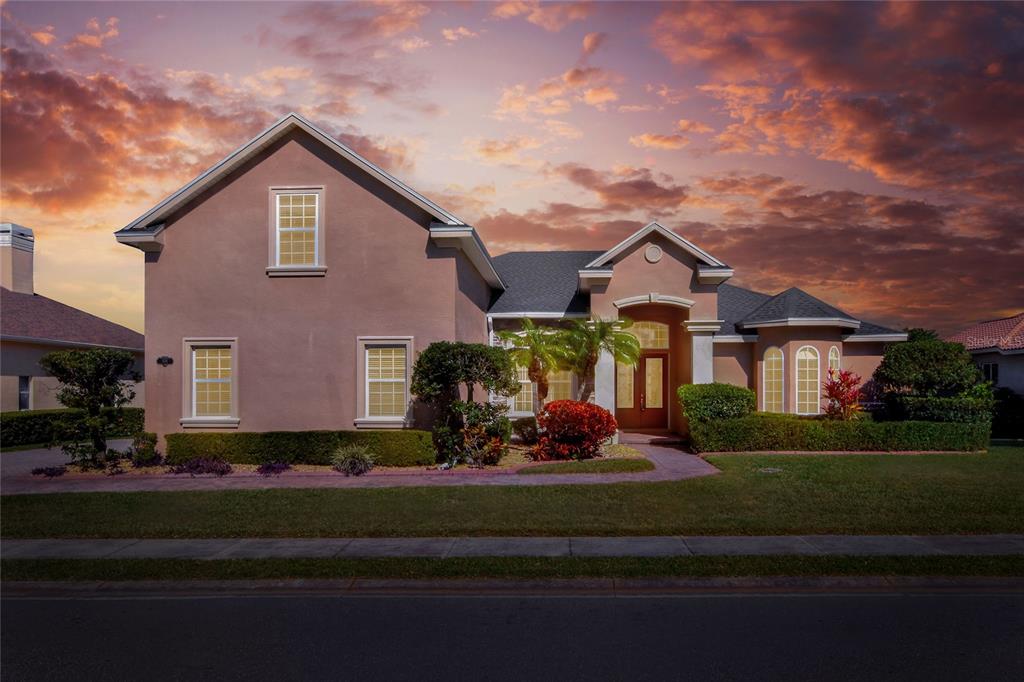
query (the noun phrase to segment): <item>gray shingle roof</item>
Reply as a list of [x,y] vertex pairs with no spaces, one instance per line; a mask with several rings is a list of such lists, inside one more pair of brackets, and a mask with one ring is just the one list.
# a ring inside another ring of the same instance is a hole
[[721,330],[721,334],[727,335],[743,333],[737,324],[747,315],[769,300],[772,296],[725,283],[718,286],[718,318],[724,321]]
[[759,307],[745,315],[740,324],[747,327],[755,327],[756,323],[790,319],[813,318],[839,318],[856,321],[854,317],[797,288],[793,287],[782,292],[766,301]]
[[574,313],[589,313],[589,295],[578,291],[578,272],[604,252],[600,251],[559,251],[555,252],[513,252],[494,257],[493,264],[507,288],[492,301],[489,312],[493,314],[528,312]]
[[142,334],[89,313],[37,294],[18,293],[0,287],[0,306],[2,310],[2,322],[0,326],[0,334],[6,338],[47,340],[86,346],[108,346],[142,351],[144,347],[144,338]]

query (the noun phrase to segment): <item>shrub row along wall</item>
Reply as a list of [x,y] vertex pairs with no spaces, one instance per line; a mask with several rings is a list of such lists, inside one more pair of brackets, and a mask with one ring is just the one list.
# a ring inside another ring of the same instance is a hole
[[929,422],[922,421],[878,422],[867,419],[844,421],[817,419],[803,419],[792,416],[768,414],[756,414],[739,418],[700,422],[694,421],[690,424],[691,445],[696,452],[781,451],[974,451],[986,449],[990,438],[990,427],[988,423]]
[[246,432],[224,433],[177,433],[166,436],[168,463],[183,463],[197,457],[216,458],[238,464],[259,464],[276,461],[298,464],[330,465],[332,452],[341,445],[361,444],[376,455],[376,463],[381,466],[414,466],[434,464],[435,454],[430,433],[422,430],[371,430],[367,431],[288,431],[253,433]]
[[[73,419],[83,413],[79,410],[65,409],[13,411],[0,413],[0,444],[6,447],[49,443],[53,440],[55,424],[62,419]],[[123,408],[119,417],[112,425],[107,434],[108,437],[131,437],[142,432],[144,421],[144,408]]]

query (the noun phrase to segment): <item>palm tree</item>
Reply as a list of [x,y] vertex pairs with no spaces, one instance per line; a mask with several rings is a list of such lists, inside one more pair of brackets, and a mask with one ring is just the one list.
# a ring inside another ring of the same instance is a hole
[[565,353],[562,365],[575,373],[580,380],[579,401],[589,401],[594,393],[595,369],[602,352],[608,352],[615,361],[635,366],[640,356],[639,342],[635,336],[626,330],[632,325],[632,321],[625,318],[617,320],[604,320],[598,319],[583,321],[574,321],[570,327],[560,334]]
[[536,415],[546,400],[549,390],[548,374],[561,365],[561,350],[558,331],[550,328],[535,325],[531,319],[523,318],[521,331],[499,331],[496,336],[511,346],[509,351],[516,365],[527,369],[528,378],[537,386],[535,402],[533,406]]

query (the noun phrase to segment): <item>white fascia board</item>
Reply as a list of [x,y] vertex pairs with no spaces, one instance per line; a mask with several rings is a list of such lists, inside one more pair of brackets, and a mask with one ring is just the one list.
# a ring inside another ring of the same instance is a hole
[[863,342],[893,342],[906,341],[909,335],[905,333],[892,333],[888,334],[853,335],[847,336],[842,339],[844,343]]
[[731,278],[734,274],[733,268],[698,268],[698,282],[705,284],[719,284]]
[[713,338],[713,343],[719,343],[723,344],[730,343],[752,343],[758,340],[758,335],[722,335],[716,334]]
[[596,268],[604,265],[651,233],[656,232],[682,248],[700,260],[713,267],[727,267],[726,265],[692,243],[654,221],[624,240],[608,251],[603,254],[587,265],[588,268]]
[[612,277],[613,271],[609,269],[607,270],[578,270],[578,287],[581,292],[589,292],[594,284],[608,284]]
[[528,311],[524,312],[487,313],[488,320],[501,319],[515,319],[526,318],[549,319],[570,319],[589,318],[589,313],[570,313],[548,312],[533,312]]
[[15,336],[9,335],[0,335],[1,340],[13,342],[21,342],[45,345],[74,348],[99,348],[130,351],[136,353],[144,353],[144,348],[139,348],[119,346],[86,342],[81,342],[51,339],[38,337]]
[[162,233],[165,228],[165,224],[161,223],[148,230],[133,230],[129,232],[119,232],[115,233],[115,238],[119,243],[134,247],[146,252],[154,251],[159,252],[163,246],[163,240]]
[[288,114],[242,146],[116,233],[119,235],[142,225],[165,219],[175,210],[294,128],[300,128],[342,156],[404,196],[441,222],[450,225],[463,225],[462,220],[439,206],[335,139],[301,116],[293,112]]
[[741,325],[746,328],[777,327],[802,326],[837,326],[855,329],[859,329],[861,322],[846,318],[788,318],[784,319],[772,320],[754,322]]
[[491,287],[499,289],[505,289],[504,283],[494,268],[486,249],[476,233],[475,229],[466,225],[455,226],[439,225],[432,225],[429,229],[431,241],[441,248],[458,248],[463,251]]

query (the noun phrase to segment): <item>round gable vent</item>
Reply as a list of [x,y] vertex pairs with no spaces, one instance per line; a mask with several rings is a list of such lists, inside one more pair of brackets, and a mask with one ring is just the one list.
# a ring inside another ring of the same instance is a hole
[[656,263],[660,261],[663,254],[662,247],[652,244],[645,249],[645,257],[648,262],[652,263]]

